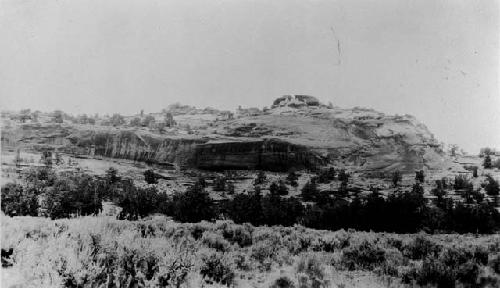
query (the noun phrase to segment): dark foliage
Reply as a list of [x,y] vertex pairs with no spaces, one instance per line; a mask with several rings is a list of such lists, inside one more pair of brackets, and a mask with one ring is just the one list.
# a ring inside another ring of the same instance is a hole
[[269,188],[270,194],[274,194],[281,195],[281,196],[288,195],[288,189],[283,181],[280,180],[277,184],[276,182],[271,183],[270,187]]
[[491,196],[495,196],[499,195],[500,188],[499,185],[498,181],[497,181],[490,175],[486,175],[486,182],[487,182],[484,188],[487,194]]
[[260,170],[259,171],[254,181],[254,185],[261,185],[265,183],[267,177],[266,176],[264,172],[265,171]]
[[119,219],[136,220],[144,217],[156,212],[163,212],[168,215],[170,211],[165,211],[167,206],[169,207],[168,199],[165,194],[161,194],[154,188],[146,188],[144,189],[134,186],[131,181],[123,181],[120,186],[120,190],[118,204],[122,209],[122,210],[118,216]]
[[145,181],[149,184],[157,184],[158,182],[158,176],[153,170],[149,169],[144,172],[144,177]]
[[42,207],[46,215],[53,219],[70,217],[80,215],[97,215],[102,209],[102,200],[106,190],[106,184],[103,182],[85,174],[71,174],[59,178],[55,181],[54,185],[46,188],[45,198]]
[[111,184],[117,183],[117,182],[121,180],[122,179],[118,176],[117,175],[117,170],[113,167],[111,167],[106,170],[105,177],[108,183]]
[[318,174],[318,182],[321,183],[328,183],[334,180],[335,180],[335,178],[336,172],[334,167],[331,167],[327,169],[322,169]]
[[461,174],[456,176],[455,175],[454,188],[455,189],[464,189],[468,187],[471,184],[467,176],[463,174]]
[[491,169],[492,167],[492,160],[490,155],[488,154],[486,154],[486,155],[483,162],[483,167],[486,169]]
[[226,210],[229,217],[236,223],[250,223],[254,225],[277,225],[290,226],[296,223],[298,223],[303,213],[303,207],[300,201],[294,197],[288,198],[282,198],[278,192],[270,193],[263,197],[257,187],[256,191],[248,195],[242,194],[236,195],[233,200],[228,201],[226,205]]
[[297,183],[298,177],[297,173],[293,170],[291,170],[287,176],[287,180],[289,184],[293,187],[297,187],[298,185],[298,181]]
[[350,176],[349,173],[348,173],[343,169],[341,169],[338,174],[338,180],[342,182],[348,182]]
[[421,171],[416,171],[415,180],[421,183],[423,183],[425,180],[425,175],[423,170],[419,170]]
[[219,176],[214,180],[213,189],[215,191],[224,191],[226,187],[226,178],[221,176]]
[[398,170],[397,170],[392,173],[392,182],[395,188],[396,187],[397,187],[401,181],[402,179],[402,175],[400,171]]
[[173,216],[175,220],[182,222],[199,222],[203,220],[212,220],[215,218],[216,214],[215,206],[213,201],[201,185],[198,183],[188,188],[187,192],[175,194],[173,198]]
[[443,198],[443,204],[436,207],[430,207],[426,204],[421,186],[416,184],[411,192],[397,192],[384,199],[375,190],[367,197],[363,198],[355,197],[351,203],[339,199],[325,198],[320,202],[307,207],[303,219],[303,225],[312,228],[334,230],[351,228],[368,231],[383,231],[401,233],[415,233],[422,229],[433,231],[453,231],[461,233],[492,233],[497,230],[500,225],[500,215],[493,206],[484,203],[478,204],[453,204]]
[[38,202],[38,197],[35,189],[31,188],[24,188],[18,184],[9,183],[1,187],[1,209],[6,215],[11,216],[37,216],[39,207]]
[[317,197],[318,197],[319,191],[317,187],[316,181],[313,179],[312,179],[306,183],[303,187],[301,191],[301,193],[303,201],[316,201]]

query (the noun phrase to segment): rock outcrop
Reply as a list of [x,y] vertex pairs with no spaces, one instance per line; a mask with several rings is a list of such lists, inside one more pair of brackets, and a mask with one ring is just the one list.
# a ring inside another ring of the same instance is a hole
[[[168,135],[159,135],[145,129],[117,128],[99,126],[98,131],[89,126],[66,124],[21,125],[16,129],[2,129],[2,144],[25,143],[31,145],[51,145],[69,153],[90,154],[155,163],[170,163],[185,167],[195,167],[205,169],[258,169],[286,171],[292,168],[303,168],[312,169],[328,165],[333,165],[343,167],[354,166],[356,170],[368,173],[387,173],[397,169],[406,172],[422,169],[442,169],[449,163],[438,143],[426,127],[411,116],[389,116],[373,110],[362,108],[345,109],[326,107],[312,96],[296,95],[280,97],[274,101],[272,108],[255,114],[241,115],[234,119],[214,120],[188,135],[178,132]],[[191,121],[189,117],[184,117],[183,121]],[[180,105],[178,111],[186,108]]]

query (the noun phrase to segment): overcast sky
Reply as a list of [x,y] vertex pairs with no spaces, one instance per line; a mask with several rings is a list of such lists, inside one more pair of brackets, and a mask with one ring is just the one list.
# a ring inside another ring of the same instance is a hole
[[439,139],[448,143],[455,143],[472,152],[487,145],[500,147],[499,44],[499,1],[386,0],[382,1],[263,1],[66,0],[0,0],[0,96],[3,109],[31,108],[46,111],[60,109],[73,113],[135,113],[141,109],[154,113],[175,102],[205,107],[233,109],[239,106],[269,106],[273,99],[284,94],[308,94],[341,107],[363,106],[394,114],[412,114],[427,125]]

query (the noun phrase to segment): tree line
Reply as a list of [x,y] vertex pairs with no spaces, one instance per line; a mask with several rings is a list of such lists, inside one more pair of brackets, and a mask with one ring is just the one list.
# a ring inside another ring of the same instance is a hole
[[[342,229],[370,230],[403,233],[412,233],[424,230],[430,232],[492,233],[500,229],[500,215],[493,205],[487,203],[481,193],[472,189],[470,181],[462,176],[457,176],[453,185],[439,179],[431,193],[436,196],[435,204],[429,205],[423,195],[422,174],[417,173],[415,185],[407,192],[396,185],[395,192],[384,197],[377,188],[372,187],[370,193],[365,196],[356,195],[350,200],[346,198],[349,174],[342,170],[337,173],[333,170],[322,172],[303,186],[300,197],[289,197],[287,185],[282,181],[268,183],[264,172],[259,172],[254,181],[253,192],[235,194],[232,198],[216,201],[212,199],[206,189],[208,185],[204,178],[200,178],[184,192],[177,192],[171,195],[157,189],[155,185],[144,187],[137,187],[132,180],[120,178],[112,167],[101,177],[92,176],[82,173],[70,173],[56,174],[52,170],[44,168],[30,170],[26,176],[26,185],[8,184],[2,187],[1,206],[3,213],[12,216],[18,215],[45,216],[53,219],[87,215],[95,215],[102,211],[102,201],[112,201],[122,208],[118,219],[137,220],[155,213],[167,215],[180,222],[198,222],[203,220],[230,219],[237,223],[250,223],[254,225],[277,225],[290,226],[298,224],[317,229],[337,230]],[[336,195],[318,189],[318,181],[330,181],[336,178],[341,182],[340,188]],[[234,193],[234,184],[222,177],[218,177],[214,183],[214,190],[228,190],[230,194]],[[463,191],[465,203],[457,203],[448,198],[444,197],[448,189],[457,189]],[[489,195],[498,195],[498,183],[491,176],[484,185]],[[286,181],[290,184],[298,180],[294,172],[290,172]],[[146,170],[145,177],[154,183],[154,175]],[[268,188],[269,193],[263,193],[263,188]]]

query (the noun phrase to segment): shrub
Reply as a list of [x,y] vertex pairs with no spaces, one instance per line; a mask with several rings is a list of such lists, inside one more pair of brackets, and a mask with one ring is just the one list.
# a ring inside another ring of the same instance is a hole
[[385,262],[385,251],[381,248],[372,243],[365,240],[361,244],[349,247],[344,250],[342,255],[341,262],[343,266],[350,270],[361,269],[372,270]]
[[491,268],[496,272],[494,273],[500,274],[500,254],[496,254],[498,255],[493,256],[489,264]]
[[441,252],[438,258],[429,257],[425,259],[421,268],[418,272],[417,279],[417,283],[421,285],[434,284],[440,287],[455,287],[455,280],[467,285],[472,285],[476,284],[480,273],[480,269],[478,261],[484,261],[484,259],[475,258],[472,252],[465,248],[448,247]]
[[295,285],[291,279],[286,276],[282,276],[280,277],[274,281],[274,283],[269,287],[272,288],[295,288]]
[[158,176],[153,170],[149,169],[144,172],[144,178],[146,182],[146,183],[151,184],[157,184],[158,182]]
[[421,269],[417,272],[416,279],[418,284],[421,285],[434,284],[440,287],[455,287],[455,275],[453,272],[452,268],[445,265],[441,262],[435,259],[431,258],[426,258],[423,263]]
[[218,251],[224,252],[228,251],[231,245],[223,236],[213,232],[209,231],[205,231],[202,236],[201,240],[203,244],[210,248],[216,249]]
[[200,272],[202,276],[217,283],[228,285],[232,285],[235,275],[233,268],[233,264],[228,254],[224,254],[219,252],[209,251],[201,255],[201,259],[202,263],[200,268]]
[[236,225],[231,223],[225,222],[222,226],[222,233],[225,239],[226,239],[232,243],[237,243],[240,247],[244,247],[252,245],[252,233],[253,227],[247,224],[243,225]]
[[324,282],[324,278],[325,274],[323,265],[316,255],[312,254],[306,254],[299,258],[297,265],[296,271],[299,275],[304,273],[306,277],[299,277],[300,287],[319,287],[323,286]]
[[439,253],[440,249],[439,245],[430,240],[424,235],[418,235],[408,244],[403,247],[403,254],[413,260],[423,259],[429,256],[437,255]]

